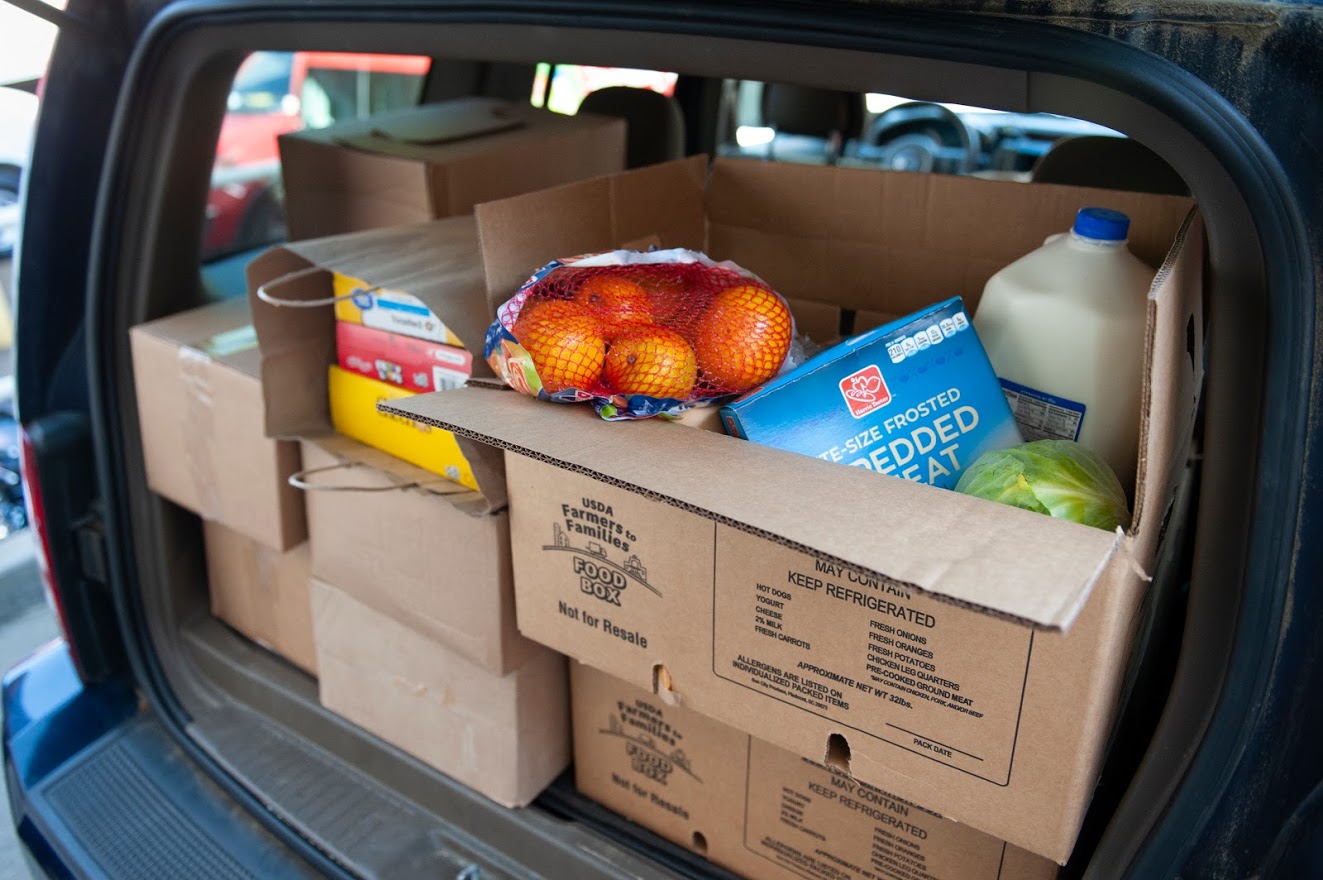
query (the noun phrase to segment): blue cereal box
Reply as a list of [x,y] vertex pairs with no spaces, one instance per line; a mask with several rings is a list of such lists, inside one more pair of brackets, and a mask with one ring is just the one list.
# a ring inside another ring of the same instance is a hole
[[956,297],[840,343],[722,408],[721,417],[727,433],[762,444],[945,488],[954,488],[964,468],[985,452],[1022,443],[1003,391],[960,300]]

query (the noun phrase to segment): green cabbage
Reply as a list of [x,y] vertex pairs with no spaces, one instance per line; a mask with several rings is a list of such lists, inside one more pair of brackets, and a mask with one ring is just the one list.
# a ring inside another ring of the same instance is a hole
[[1095,453],[1070,440],[1041,440],[986,453],[965,469],[955,491],[1111,531],[1129,525],[1131,519],[1125,492],[1112,469]]

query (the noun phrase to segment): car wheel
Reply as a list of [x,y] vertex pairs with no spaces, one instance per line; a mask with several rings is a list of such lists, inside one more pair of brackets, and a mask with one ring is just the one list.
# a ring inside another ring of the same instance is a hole
[[243,220],[238,237],[240,249],[246,250],[283,241],[287,236],[283,207],[273,192],[269,188],[253,199]]

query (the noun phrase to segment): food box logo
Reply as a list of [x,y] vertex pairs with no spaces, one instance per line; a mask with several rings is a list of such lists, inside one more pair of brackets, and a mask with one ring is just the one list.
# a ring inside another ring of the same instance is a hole
[[880,369],[875,363],[861,369],[843,378],[839,384],[840,391],[853,417],[858,419],[890,403],[891,395]]
[[669,725],[650,721],[645,717],[627,717],[623,720],[613,714],[608,720],[607,727],[598,731],[603,734],[618,737],[624,740],[625,753],[630,763],[630,769],[656,784],[666,785],[674,771],[679,770],[696,781],[702,783],[684,750],[677,746],[675,735],[668,735]]
[[586,551],[592,555],[603,554],[603,558],[599,560],[576,556],[573,562],[573,572],[579,576],[580,588],[583,593],[613,605],[620,606],[622,593],[629,583],[625,574],[604,558],[604,552],[600,545],[590,544]]
[[[571,570],[580,592],[610,605],[622,607],[622,597],[631,584],[636,584],[658,596],[661,592],[648,582],[648,571],[634,548],[636,536],[617,520],[611,506],[590,498],[584,498],[577,504],[562,504],[562,520],[552,524],[553,543],[542,547],[543,551],[560,551],[572,555]],[[613,560],[612,550],[618,554]]]

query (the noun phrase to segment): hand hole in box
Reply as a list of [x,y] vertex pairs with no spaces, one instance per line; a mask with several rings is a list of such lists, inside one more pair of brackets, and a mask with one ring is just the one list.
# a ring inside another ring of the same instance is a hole
[[705,835],[702,832],[694,831],[691,837],[691,848],[700,854],[706,856],[708,847]]
[[652,682],[654,693],[660,697],[665,704],[673,706],[679,705],[680,698],[675,689],[672,677],[664,664],[655,664],[653,668]]
[[844,736],[838,733],[832,733],[828,737],[824,759],[825,765],[850,773],[851,750],[848,742]]

